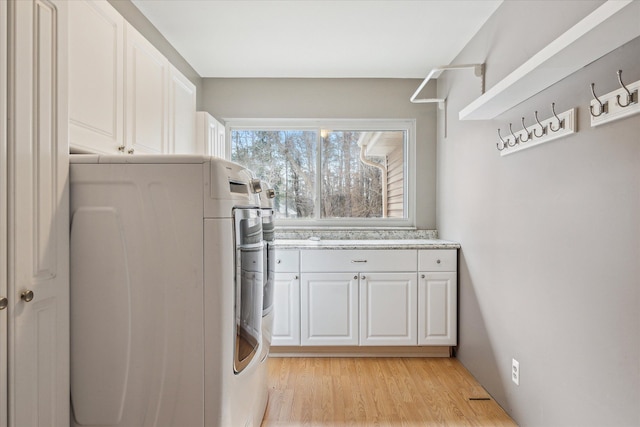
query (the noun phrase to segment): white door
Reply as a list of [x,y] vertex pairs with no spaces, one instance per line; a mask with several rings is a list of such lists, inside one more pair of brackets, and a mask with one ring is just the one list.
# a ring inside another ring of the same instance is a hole
[[67,14],[65,1],[37,0],[8,1],[9,20],[14,22],[9,79],[9,123],[8,154],[9,188],[8,195],[8,282],[9,302],[8,407],[10,427],[69,426],[69,299],[68,244],[69,228],[67,109]]
[[[7,327],[8,305],[7,272],[7,191],[0,191],[0,396],[4,396],[0,400],[0,427],[6,427],[8,419],[7,410],[8,399],[4,398],[8,393],[7,370],[7,346],[8,342],[7,335],[8,331]],[[0,189],[7,189],[7,135],[6,131],[7,103],[7,22],[7,1],[0,1]]]
[[300,345],[300,287],[299,276],[295,273],[288,273],[276,272],[274,282],[274,291],[272,345],[291,346]]
[[429,273],[420,273],[418,292],[418,345],[436,345],[449,346],[457,344],[457,272],[431,272]]
[[358,273],[302,273],[301,278],[301,345],[358,345]]
[[417,345],[417,291],[416,272],[412,273],[361,273],[360,282],[360,345]]

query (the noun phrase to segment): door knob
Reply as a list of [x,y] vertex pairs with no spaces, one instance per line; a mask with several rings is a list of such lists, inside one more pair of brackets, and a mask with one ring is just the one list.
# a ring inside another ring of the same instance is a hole
[[8,304],[8,299],[5,297],[0,297],[0,310],[3,310],[7,308]]
[[33,291],[29,290],[25,290],[27,291],[22,292],[21,297],[22,300],[26,302],[29,302],[33,300],[34,296],[34,295]]

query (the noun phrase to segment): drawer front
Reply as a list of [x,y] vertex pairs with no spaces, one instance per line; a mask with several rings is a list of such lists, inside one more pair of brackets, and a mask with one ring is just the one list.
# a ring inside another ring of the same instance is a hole
[[275,272],[299,272],[299,250],[281,250],[275,249],[275,263],[274,268]]
[[436,249],[432,250],[420,250],[418,256],[418,271],[457,271],[457,250],[453,249]]
[[300,256],[301,261],[300,265],[303,272],[360,272],[375,271],[379,272],[394,271],[416,271],[417,265],[417,250],[302,250]]

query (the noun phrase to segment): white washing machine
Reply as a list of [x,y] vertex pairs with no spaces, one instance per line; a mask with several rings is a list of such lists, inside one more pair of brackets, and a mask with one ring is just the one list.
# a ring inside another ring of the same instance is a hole
[[259,183],[249,171],[236,164],[218,159],[198,156],[113,156],[84,155],[71,157],[70,174],[71,210],[71,368],[73,425],[135,427],[152,426],[199,427],[259,427],[266,407],[267,391],[261,361],[265,247],[262,235],[262,222],[258,196]]

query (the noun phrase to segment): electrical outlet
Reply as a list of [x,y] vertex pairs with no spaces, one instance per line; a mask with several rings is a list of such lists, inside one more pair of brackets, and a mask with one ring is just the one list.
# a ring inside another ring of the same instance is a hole
[[517,385],[519,385],[520,373],[520,366],[518,361],[514,359],[512,359],[511,377],[513,382]]

